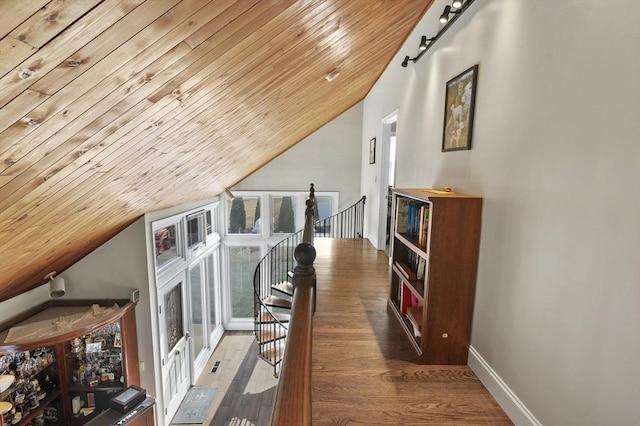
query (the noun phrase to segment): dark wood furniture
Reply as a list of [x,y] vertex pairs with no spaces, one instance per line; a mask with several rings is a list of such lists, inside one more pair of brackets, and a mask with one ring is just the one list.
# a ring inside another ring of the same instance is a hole
[[101,413],[86,424],[86,426],[98,426],[126,424],[126,426],[152,426],[155,424],[153,407],[156,400],[148,395],[144,401],[128,412],[122,413],[113,409],[109,409]]
[[422,364],[440,364],[463,365],[467,363],[473,311],[481,224],[482,198],[458,193],[426,189],[393,189],[393,229],[391,281],[389,304],[405,330],[412,345],[418,354],[417,361]]
[[[1,325],[0,340],[0,362],[0,366],[16,375],[16,379],[10,388],[1,394],[0,399],[11,401],[17,412],[8,414],[15,419],[16,414],[20,417],[19,426],[44,420],[63,425],[83,425],[109,407],[109,399],[121,392],[128,386],[140,384],[135,316],[135,304],[127,301],[104,301],[99,305],[89,301],[51,301]],[[93,412],[86,415],[73,413],[72,402],[77,396],[84,409],[94,406]],[[27,407],[18,395],[25,393],[36,397]],[[22,338],[36,330],[35,337]]]

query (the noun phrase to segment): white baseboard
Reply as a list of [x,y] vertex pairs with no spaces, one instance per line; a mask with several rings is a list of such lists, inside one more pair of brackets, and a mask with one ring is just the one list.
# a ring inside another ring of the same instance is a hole
[[520,400],[516,395],[498,375],[476,350],[471,346],[469,352],[469,356],[468,365],[487,389],[501,407],[516,426],[543,426]]
[[377,238],[375,236],[369,235],[369,236],[365,238],[367,238],[374,248],[378,249]]

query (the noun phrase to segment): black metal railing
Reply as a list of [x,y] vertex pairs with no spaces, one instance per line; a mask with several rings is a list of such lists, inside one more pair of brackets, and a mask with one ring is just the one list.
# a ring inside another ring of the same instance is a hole
[[367,196],[363,196],[360,200],[350,207],[328,218],[314,221],[314,236],[318,237],[341,238],[362,238],[364,217],[364,208]]

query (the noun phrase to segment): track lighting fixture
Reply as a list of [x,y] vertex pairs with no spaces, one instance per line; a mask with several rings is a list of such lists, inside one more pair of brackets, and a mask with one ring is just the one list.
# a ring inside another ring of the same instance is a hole
[[[401,63],[402,67],[407,67],[409,62],[410,61],[416,63],[423,55],[440,37],[453,23],[475,0],[453,0],[452,4],[445,6],[444,10],[440,18],[441,23],[445,24],[434,37],[421,36],[418,55],[413,58],[407,55]],[[451,14],[453,17],[449,18]]]

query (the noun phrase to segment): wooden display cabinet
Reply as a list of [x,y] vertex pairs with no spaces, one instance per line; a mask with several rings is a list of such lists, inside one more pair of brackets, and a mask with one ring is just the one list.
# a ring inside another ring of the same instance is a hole
[[[4,331],[0,332],[0,374],[11,374],[15,376],[13,384],[0,395],[1,399],[12,403],[16,410],[4,416],[12,424],[20,426],[29,424],[64,425],[74,426],[84,424],[109,407],[109,399],[131,385],[139,385],[139,375],[135,312],[135,303],[121,301],[103,301],[100,305],[87,301],[50,301],[0,325]],[[76,403],[84,412],[74,413],[74,397]],[[26,407],[24,399],[30,399]]]
[[392,266],[391,271],[389,304],[406,332],[411,343],[418,355],[417,362],[424,364],[445,364],[462,365],[467,364],[474,302],[481,223],[482,198],[468,195],[429,189],[394,189],[392,206],[393,238],[391,248]]

